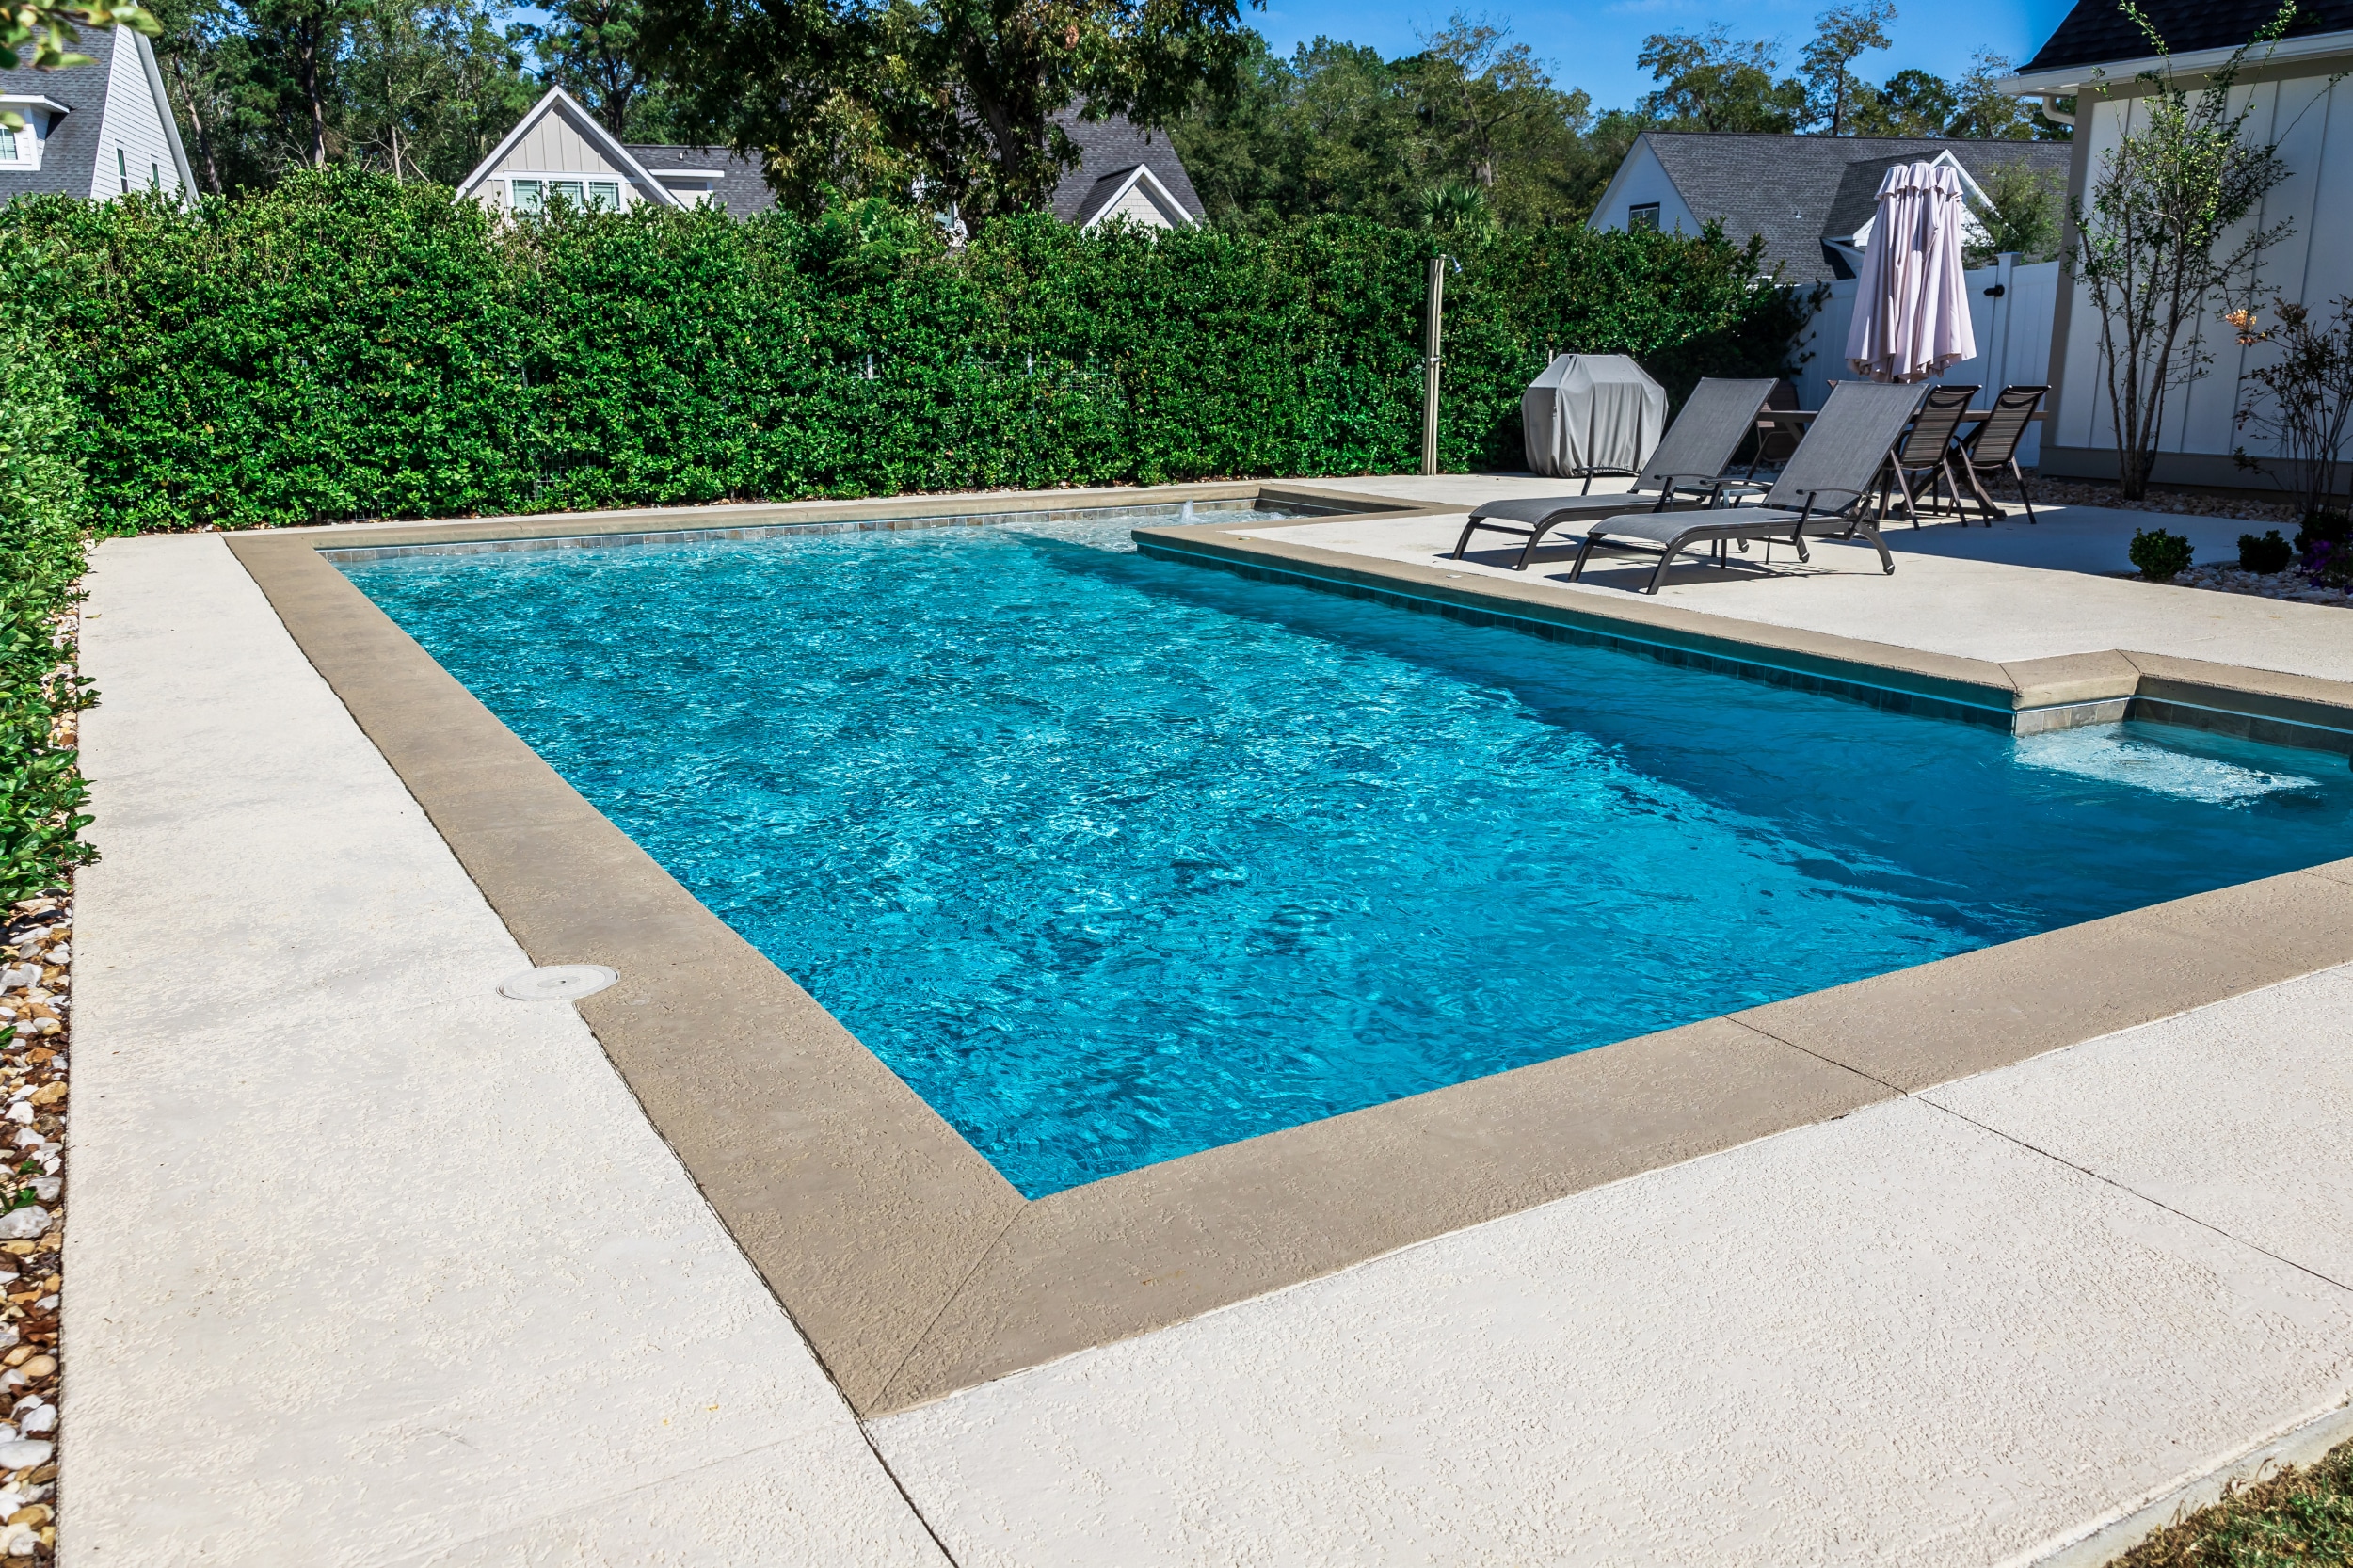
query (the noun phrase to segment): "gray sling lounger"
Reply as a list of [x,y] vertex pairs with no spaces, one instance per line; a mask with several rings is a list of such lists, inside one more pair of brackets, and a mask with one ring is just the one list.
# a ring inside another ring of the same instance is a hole
[[[1634,492],[1658,491],[1657,510],[1684,509],[1719,501],[1724,489],[1739,483],[1721,477],[1743,438],[1755,429],[1755,420],[1774,384],[1771,380],[1702,379],[1634,482]],[[1513,569],[1526,570],[1529,556],[1547,533],[1564,523],[1618,516],[1626,504],[1625,495],[1584,495],[1524,498],[1485,503],[1473,511],[1451,557],[1461,560],[1474,532],[1487,530],[1527,537]],[[1689,492],[1689,498],[1678,501],[1679,492]]]
[[1758,508],[1622,515],[1591,526],[1570,575],[1577,582],[1597,542],[1629,542],[1658,550],[1661,554],[1644,592],[1655,595],[1677,554],[1689,547],[1737,540],[1788,540],[1802,561],[1809,559],[1804,537],[1865,536],[1877,550],[1885,574],[1896,569],[1867,504],[1926,388],[1923,384],[1842,382],[1835,388]]

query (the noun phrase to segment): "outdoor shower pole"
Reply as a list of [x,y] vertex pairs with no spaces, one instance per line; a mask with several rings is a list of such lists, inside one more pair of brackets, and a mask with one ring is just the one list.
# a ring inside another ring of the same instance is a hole
[[1440,377],[1441,328],[1446,257],[1438,256],[1429,261],[1425,330],[1426,348],[1423,424],[1420,472],[1434,476],[1438,471],[1437,443]]

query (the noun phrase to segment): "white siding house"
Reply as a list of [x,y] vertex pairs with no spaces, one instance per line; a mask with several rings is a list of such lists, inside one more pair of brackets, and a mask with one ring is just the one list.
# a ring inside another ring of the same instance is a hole
[[[2339,0],[2317,7],[2317,29],[2297,34],[2249,58],[2233,101],[2253,105],[2246,135],[2276,143],[2289,177],[2264,203],[2257,223],[2293,225],[2288,236],[2264,257],[2257,297],[2265,302],[2276,294],[2323,312],[2340,295],[2353,295],[2353,84],[2334,79],[2353,67],[2353,7]],[[2002,86],[2023,95],[2075,96],[2077,126],[2070,189],[2081,200],[2105,154],[2137,121],[2151,88],[2135,76],[2156,64],[2139,34],[2110,16],[2113,0],[2083,0],[2033,61]],[[2178,483],[2247,487],[2252,477],[2231,456],[2241,445],[2259,459],[2273,451],[2234,422],[2248,371],[2275,350],[2265,344],[2243,349],[2217,315],[2198,325],[2211,362],[2206,375],[2168,395],[2153,478]],[[2059,289],[2048,376],[2055,389],[2040,465],[2043,472],[2112,477],[2117,472],[2113,422],[2098,349],[2099,319],[2084,287],[2070,280]],[[2268,18],[2240,5],[2193,6],[2183,0],[2154,0],[2144,8],[2173,51],[2172,68],[2187,79],[2215,67]]]
[[576,207],[621,211],[643,205],[682,209],[699,196],[702,181],[678,181],[688,189],[677,190],[656,175],[561,88],[551,88],[458,186],[458,195],[475,199],[497,211],[534,213],[559,200]]
[[1888,168],[1921,160],[1952,167],[1972,197],[1982,196],[1981,183],[1998,168],[2021,163],[2057,174],[2067,166],[2064,144],[1928,137],[1886,137],[1648,132],[1638,137],[1600,199],[1588,225],[1604,230],[1649,229],[1694,235],[1714,220],[1736,244],[1761,236],[1764,265],[1786,283],[1804,284],[1855,276],[1876,210],[1874,196]]
[[[458,193],[503,212],[535,213],[559,199],[576,207],[623,211],[641,206],[680,208],[708,203],[741,217],[770,209],[775,201],[755,161],[725,149],[620,142],[561,88],[551,89],[458,185]],[[1187,228],[1202,217],[1202,206],[1173,145],[1116,116],[1087,122],[1072,113],[1058,118],[1080,152],[1080,166],[1064,173],[1050,199],[1051,209],[1065,221],[1085,229],[1116,217],[1155,229]]]
[[194,192],[193,178],[152,46],[145,37],[126,27],[82,34],[71,46],[94,63],[51,72],[24,68],[0,72],[0,104],[23,117],[25,130],[0,133],[0,201],[32,192],[104,200],[141,190],[184,197]]

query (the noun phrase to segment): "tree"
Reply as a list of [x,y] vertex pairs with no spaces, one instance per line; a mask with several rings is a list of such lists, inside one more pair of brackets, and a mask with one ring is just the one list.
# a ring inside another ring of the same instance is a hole
[[397,182],[417,177],[455,184],[527,109],[533,94],[522,72],[525,29],[497,30],[490,12],[476,0],[370,0],[351,23],[342,74],[346,95],[341,120],[344,145],[354,161],[386,169]]
[[1503,31],[1457,15],[1417,55],[1390,62],[1371,49],[1320,39],[1280,60],[1253,34],[1229,92],[1202,92],[1169,130],[1213,219],[1253,227],[1323,212],[1341,212],[1403,225],[1419,222],[1427,192],[1457,185],[1478,192],[1490,219],[1506,227],[1580,220],[1591,210],[1593,152],[1584,135],[1593,121],[1586,94],[1559,90],[1540,63]]
[[2011,72],[2009,58],[1982,48],[1974,54],[1971,66],[1954,86],[1955,106],[1947,120],[1945,135],[1979,139],[2066,139],[2071,128],[2041,119],[2039,111],[2030,117],[2017,98],[1998,90],[1995,82]]
[[1857,135],[1890,136],[1943,136],[1956,115],[1960,99],[1952,84],[1929,72],[1909,68],[1891,76],[1881,88],[1860,95],[1849,111],[1850,128]]
[[2135,126],[2101,155],[2087,199],[2071,203],[2073,232],[2063,258],[2069,274],[2079,281],[2099,315],[2098,356],[2104,370],[2123,499],[2137,500],[2145,493],[2169,392],[2203,376],[2209,360],[2199,328],[2214,300],[2252,285],[2263,250],[2288,232],[2285,221],[2263,228],[2247,222],[2287,172],[2273,145],[2249,139],[2246,126],[2257,99],[2233,107],[2231,93],[2249,52],[2280,39],[2296,16],[2297,0],[2286,0],[2274,19],[2191,91],[2174,72],[2162,37],[2128,0],[2122,8],[2143,30],[2162,64],[2142,77],[2152,90],[2135,101]]
[[[929,204],[953,203],[969,218],[1039,208],[1079,152],[1055,117],[1074,107],[1092,117],[1122,112],[1150,128],[1183,111],[1197,86],[1225,84],[1246,48],[1235,0],[898,0],[872,7],[850,0],[649,0],[644,20],[645,58],[693,87],[681,110],[694,129],[768,157],[774,183],[797,204],[817,205],[840,163],[841,131],[888,167],[895,156]],[[876,159],[863,159],[845,172],[871,178]]]
[[1965,261],[1970,268],[1991,264],[2003,252],[2016,252],[2024,264],[2051,260],[2059,253],[2066,189],[2065,176],[2057,170],[2041,171],[2022,161],[1997,165],[1981,184],[1986,200],[1971,202],[1970,209],[1985,232],[1986,239],[1966,248]]
[[1733,41],[1721,24],[1705,33],[1658,34],[1647,37],[1637,61],[1661,85],[1642,99],[1638,111],[1659,129],[1724,132],[1790,133],[1802,129],[1807,114],[1805,86],[1794,78],[1774,79],[1779,64],[1774,45],[1764,40]]
[[664,82],[648,66],[639,46],[644,21],[641,0],[559,0],[548,8],[551,23],[532,30],[531,36],[548,84],[563,87],[619,140],[635,141],[658,140],[669,114]]
[[1852,62],[1865,53],[1891,45],[1883,25],[1897,15],[1892,0],[1864,0],[1863,5],[1835,7],[1818,16],[1817,35],[1801,54],[1801,70],[1806,86],[1808,113],[1815,123],[1827,122],[1828,135],[1852,134],[1850,106],[1871,91],[1852,72]]

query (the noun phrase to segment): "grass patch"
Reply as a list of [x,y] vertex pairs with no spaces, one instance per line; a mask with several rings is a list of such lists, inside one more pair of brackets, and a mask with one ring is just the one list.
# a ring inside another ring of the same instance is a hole
[[2157,1532],[2110,1563],[2110,1568],[2262,1568],[2353,1563],[2353,1440],[2337,1446],[2309,1468],[2286,1467],[2244,1485],[2233,1483],[2219,1499]]

